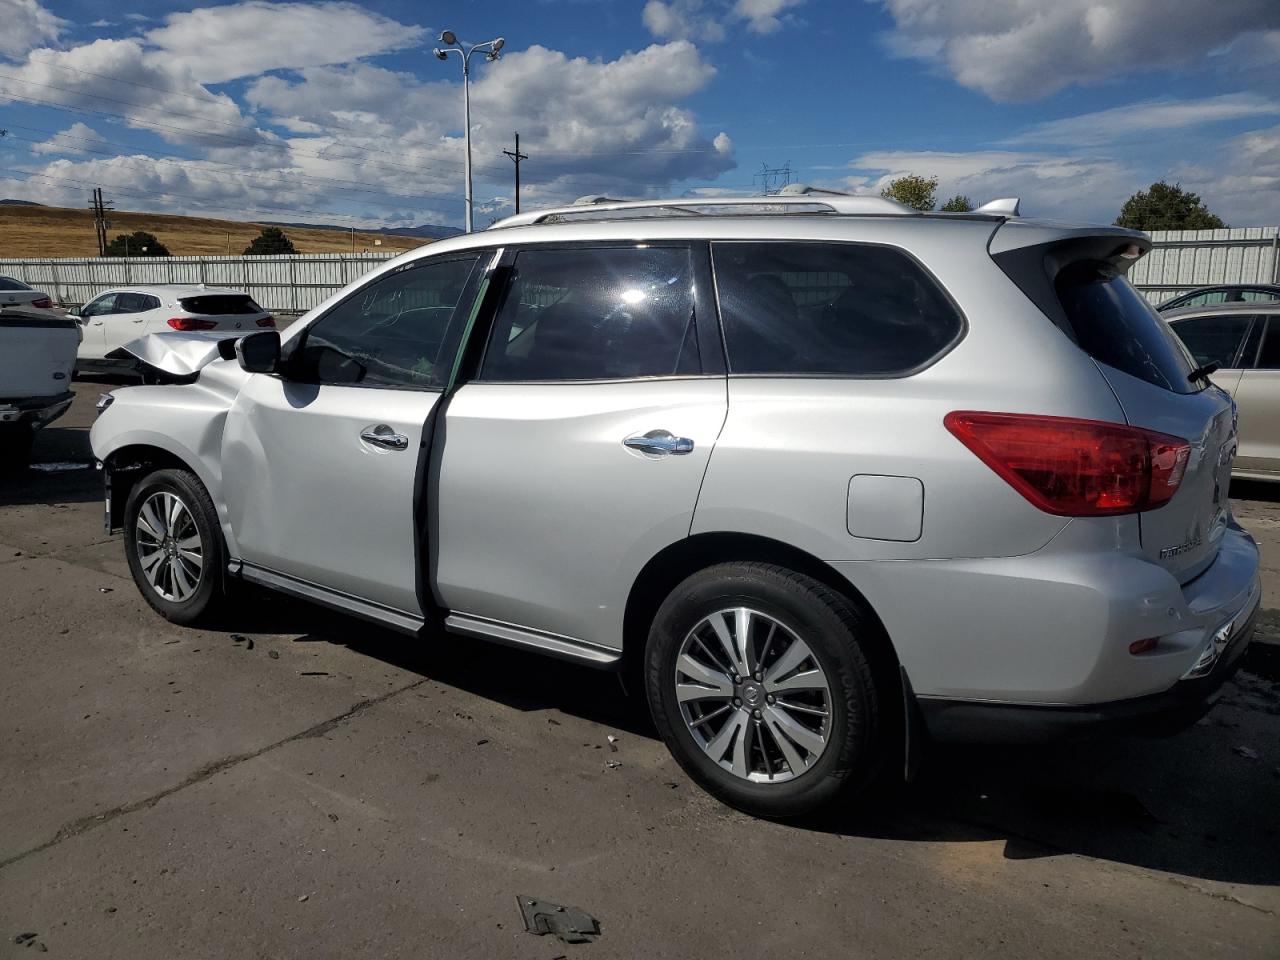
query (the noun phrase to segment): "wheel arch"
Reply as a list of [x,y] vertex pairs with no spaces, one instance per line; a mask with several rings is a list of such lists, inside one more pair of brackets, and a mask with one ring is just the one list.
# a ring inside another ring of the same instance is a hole
[[761,535],[732,532],[710,532],[695,534],[670,544],[652,557],[638,574],[629,593],[624,613],[622,670],[633,677],[641,668],[650,624],[663,600],[684,579],[697,571],[718,563],[736,561],[760,561],[780,565],[817,580],[864,611],[876,626],[874,642],[881,668],[892,673],[892,683],[898,683],[899,661],[891,640],[876,610],[857,587],[828,564],[800,548]]
[[124,507],[133,488],[141,479],[155,470],[169,468],[181,469],[194,474],[212,495],[212,490],[209,479],[200,468],[198,459],[188,452],[146,439],[120,445],[102,458],[103,468],[107,472],[109,481],[106,505],[108,533],[123,525]]

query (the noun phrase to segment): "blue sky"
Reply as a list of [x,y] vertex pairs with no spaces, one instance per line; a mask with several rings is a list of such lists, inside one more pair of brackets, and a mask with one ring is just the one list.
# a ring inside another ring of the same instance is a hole
[[873,193],[890,177],[907,171],[940,177],[939,200],[959,191],[978,201],[1018,194],[1026,214],[1110,221],[1126,196],[1162,177],[1192,187],[1233,226],[1280,224],[1280,0],[488,0],[482,2],[245,2],[216,5],[130,0],[112,6],[83,0],[0,0],[0,152],[0,196],[80,206],[97,185],[122,208],[235,217],[382,225],[462,221],[460,64],[434,60],[430,49],[444,27],[473,42],[501,35],[508,41],[500,62],[474,61],[472,92],[478,224],[511,211],[512,165],[501,153],[520,130],[526,207],[597,193],[625,196],[751,192],[760,166],[789,164],[797,181]]

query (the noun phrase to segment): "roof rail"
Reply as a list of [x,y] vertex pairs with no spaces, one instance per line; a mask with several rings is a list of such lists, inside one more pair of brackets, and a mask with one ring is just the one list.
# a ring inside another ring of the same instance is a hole
[[867,196],[856,196],[812,188],[805,188],[782,195],[703,198],[684,198],[621,201],[595,196],[581,198],[573,205],[522,213],[502,219],[487,229],[495,229],[533,224],[663,217],[824,214],[912,216],[920,213],[892,199]]

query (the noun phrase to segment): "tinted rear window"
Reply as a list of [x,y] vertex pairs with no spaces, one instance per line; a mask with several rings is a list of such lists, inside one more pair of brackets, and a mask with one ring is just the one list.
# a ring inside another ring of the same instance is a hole
[[11,291],[22,291],[31,290],[32,288],[25,284],[12,278],[0,276],[0,290]]
[[1194,366],[1169,327],[1134,287],[1105,263],[1083,262],[1072,265],[1061,272],[1056,281],[1056,291],[1080,347],[1098,361],[1154,385],[1182,394],[1196,392],[1201,386],[1188,380]]
[[179,301],[183,309],[193,314],[216,315],[228,315],[251,314],[263,312],[261,308],[247,295],[209,294],[183,298]]
[[914,260],[895,248],[844,243],[799,242],[713,243],[716,280],[731,373],[744,374],[891,376],[904,375],[936,358],[958,339],[963,330],[963,319],[938,286]]

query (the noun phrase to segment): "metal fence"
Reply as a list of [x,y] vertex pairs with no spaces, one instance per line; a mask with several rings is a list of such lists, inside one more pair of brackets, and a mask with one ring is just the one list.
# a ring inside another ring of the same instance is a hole
[[1152,231],[1153,250],[1133,266],[1127,276],[1151,302],[1160,302],[1199,286],[1241,283],[1280,284],[1280,227],[1251,227],[1230,229],[1173,231]]
[[[12,276],[53,295],[65,305],[81,304],[109,288],[134,284],[187,283],[229,287],[246,291],[268,311],[304,312],[396,253],[270,255],[266,256],[215,256],[150,258],[0,259],[0,275]],[[1151,301],[1158,302],[1201,285],[1232,283],[1280,283],[1280,227],[1252,227],[1201,231],[1152,231],[1153,251],[1133,266],[1128,277]]]
[[282,312],[304,312],[397,253],[336,253],[263,256],[181,256],[157,258],[0,259],[0,274],[13,277],[56,297],[64,305],[83,304],[101,292],[115,287],[142,284],[185,283],[234,288],[250,294],[266,310]]

